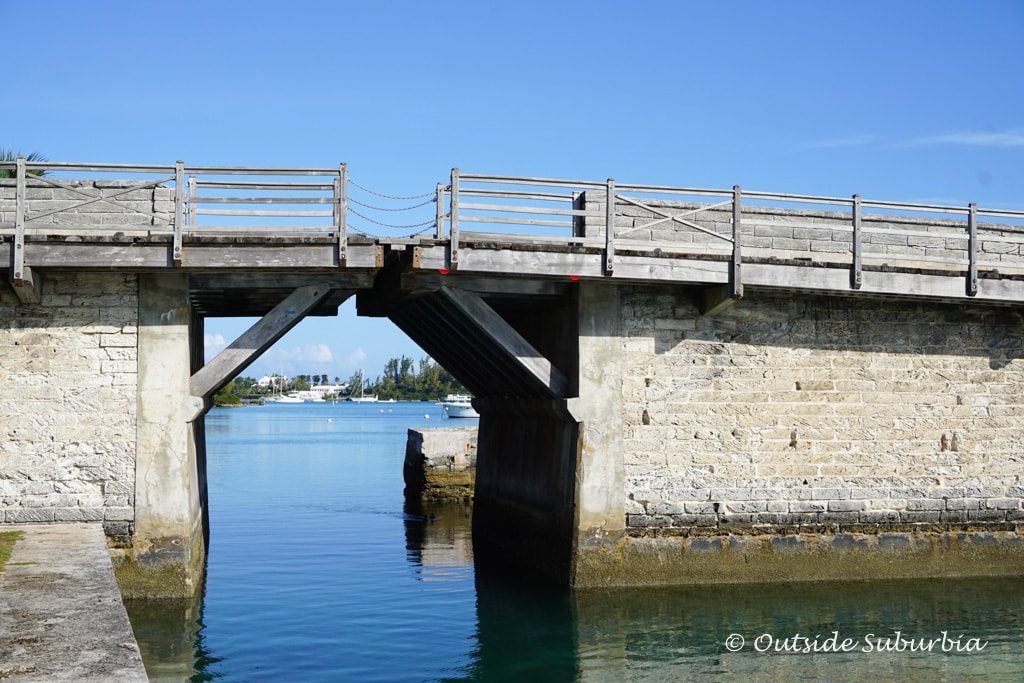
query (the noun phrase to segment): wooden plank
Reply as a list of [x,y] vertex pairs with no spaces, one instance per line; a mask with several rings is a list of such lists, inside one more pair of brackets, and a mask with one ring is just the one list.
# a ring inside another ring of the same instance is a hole
[[336,230],[336,236],[338,244],[338,268],[347,268],[348,262],[347,215],[348,211],[348,173],[347,164],[340,164],[338,176],[334,184],[334,219]]
[[569,382],[565,375],[538,351],[503,318],[474,293],[450,287],[441,287],[440,293],[478,326],[479,330],[493,342],[547,393],[556,398],[566,397],[569,389]]
[[742,222],[741,187],[737,184],[733,189],[732,214],[732,243],[733,247],[730,274],[731,296],[735,299],[743,298],[742,255]]
[[968,272],[966,286],[967,295],[973,297],[978,294],[978,260],[977,256],[978,248],[977,221],[977,208],[975,203],[969,204],[968,221]]
[[264,317],[257,322],[191,377],[190,387],[192,395],[205,400],[210,398],[262,354],[266,350],[305,317],[305,315],[330,293],[331,289],[328,285],[311,285],[297,288]]
[[852,206],[852,247],[851,289],[859,289],[862,285],[862,245],[861,238],[862,234],[861,215],[861,201],[859,195],[853,195]]
[[21,277],[15,281],[13,274],[13,269],[11,272],[10,283],[15,294],[21,304],[39,304],[41,301],[42,279],[39,273],[27,266],[23,266],[21,272]]
[[453,271],[458,269],[460,256],[459,247],[459,169],[453,168],[451,172],[450,185],[450,204],[448,268]]
[[[216,244],[190,242],[189,259],[184,266],[184,270],[230,269],[250,270],[273,269],[289,270],[300,269],[337,269],[335,243],[286,245]],[[96,269],[133,271],[171,268],[171,255],[170,242],[153,244],[67,242],[43,241],[30,243],[34,267],[49,269]],[[348,249],[348,268],[379,268],[380,253],[377,245],[350,245]],[[10,257],[10,243],[1,243],[0,248],[0,263]]]
[[472,210],[489,211],[507,213],[521,213],[536,214],[554,216],[583,216],[599,217],[600,214],[580,209],[557,209],[540,206],[512,205],[507,205],[483,203],[469,203],[463,202],[460,209],[467,210]]
[[472,292],[487,298],[511,297],[516,298],[555,298],[569,295],[572,290],[572,283],[568,282],[529,278],[475,276],[464,274],[456,274],[442,275],[436,272],[413,270],[401,275],[401,290],[413,292],[434,292],[445,286],[453,287]]
[[205,273],[197,273],[189,276],[190,291],[219,291],[228,289],[251,290],[272,288],[290,291],[299,287],[323,285],[338,289],[359,289],[373,286],[375,274],[371,272],[347,271],[342,272],[299,274],[300,273],[256,272],[233,273],[229,272]]
[[23,278],[25,268],[24,256],[25,248],[25,224],[26,202],[26,161],[24,157],[18,156],[16,160],[16,196],[15,233],[13,241],[13,247],[10,254],[11,274],[11,281],[18,284]]
[[616,203],[615,182],[613,178],[607,178],[606,184],[605,240],[604,253],[604,271],[605,275],[612,275],[614,271],[615,259],[615,207]]
[[[174,193],[175,211],[172,252],[171,260],[174,267],[182,267],[183,232],[185,220],[186,186],[185,186],[184,161],[178,160],[175,166],[175,189]],[[195,210],[190,204],[189,209],[190,216],[194,222]],[[194,188],[194,184],[190,183],[190,189]]]
[[435,189],[435,237],[440,240],[444,238],[444,221],[445,217],[444,206],[444,187],[442,183],[438,182]]

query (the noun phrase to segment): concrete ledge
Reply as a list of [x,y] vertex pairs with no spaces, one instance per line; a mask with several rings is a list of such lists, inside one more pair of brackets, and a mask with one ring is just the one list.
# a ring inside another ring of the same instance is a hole
[[11,527],[24,532],[0,578],[0,680],[93,680],[148,681],[142,659],[115,580],[101,523]]
[[406,455],[403,469],[407,495],[433,501],[453,501],[472,502],[475,480],[477,441],[477,426],[463,428],[409,429],[407,435]]
[[588,540],[578,546],[573,585],[578,588],[625,586],[710,584],[990,576],[1024,576],[1024,536],[1012,531],[963,531],[959,532],[890,532],[874,534],[814,534],[640,538],[626,536]]

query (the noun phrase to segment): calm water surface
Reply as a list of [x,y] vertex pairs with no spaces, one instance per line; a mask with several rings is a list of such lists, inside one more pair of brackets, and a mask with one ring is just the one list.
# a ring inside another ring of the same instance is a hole
[[[406,429],[470,423],[446,421],[439,406],[425,403],[274,405],[241,409],[214,409],[207,418],[211,531],[205,594],[195,601],[133,602],[128,609],[151,677],[157,680],[392,681],[498,681],[861,680],[1024,681],[1024,588],[1018,580],[903,582],[568,593],[474,571],[468,511],[459,507],[422,510],[404,507],[402,475]],[[982,652],[959,653],[863,652],[872,633],[875,647],[899,628],[907,638],[975,637],[988,644]],[[859,643],[850,653],[758,653],[753,644],[758,636],[830,635],[834,631]],[[745,637],[741,651],[729,652],[724,642],[732,633]]]

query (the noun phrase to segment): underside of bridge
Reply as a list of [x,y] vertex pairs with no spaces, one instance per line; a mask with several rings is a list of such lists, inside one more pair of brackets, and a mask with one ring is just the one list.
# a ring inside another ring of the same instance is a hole
[[[622,533],[625,523],[621,458],[619,288],[610,284],[522,278],[488,278],[413,267],[414,251],[387,251],[384,264],[377,272],[350,271],[316,274],[140,274],[140,364],[148,369],[139,378],[139,446],[135,528],[126,576],[136,571],[140,595],[173,594],[175,584],[194,585],[190,568],[200,561],[207,522],[203,416],[212,407],[212,396],[307,315],[332,316],[346,299],[356,294],[358,315],[389,318],[472,392],[480,418],[473,536],[478,556],[567,585],[575,584],[577,549],[588,541]],[[217,356],[202,362],[203,319],[207,317],[260,316],[257,322]],[[168,587],[157,586],[146,577],[156,574]],[[168,394],[190,397],[182,401],[166,401]]]
[[[419,271],[412,267],[412,253],[393,253],[370,289],[359,291],[357,298],[358,314],[388,317],[472,392],[480,417],[474,521],[474,542],[478,558],[538,574],[570,586],[574,581],[574,556],[582,529],[622,527],[623,516],[615,479],[614,450],[587,443],[586,408],[580,400],[582,378],[591,399],[603,398],[605,408],[618,405],[618,386],[599,387],[582,368],[584,363],[595,370],[617,358],[617,348],[606,358],[590,355],[586,342],[581,346],[581,326],[593,328],[587,319],[601,316],[597,290],[614,297],[616,289],[542,280],[477,278]],[[615,413],[608,413],[602,435],[615,423]],[[615,309],[606,319],[617,320]],[[613,344],[618,338],[606,335]]]

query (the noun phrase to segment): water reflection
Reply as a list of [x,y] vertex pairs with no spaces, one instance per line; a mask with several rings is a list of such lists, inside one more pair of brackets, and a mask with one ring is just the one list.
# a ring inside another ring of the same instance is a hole
[[[1024,596],[1018,579],[970,581],[915,581],[801,585],[712,587],[695,590],[633,590],[609,592],[581,592],[574,596],[574,618],[578,634],[577,649],[582,680],[677,680],[684,678],[735,680],[761,679],[859,681],[878,676],[885,680],[1024,680]],[[901,629],[905,638],[940,638],[944,629],[953,637],[963,634],[989,642],[984,652],[968,654],[877,652],[876,644]],[[797,635],[826,637],[834,631],[859,643],[851,653],[760,653],[753,650],[754,639],[766,632],[776,639]],[[747,641],[741,652],[730,653],[724,645],[726,638],[737,632]],[[869,634],[875,634],[871,652],[866,652]]]
[[407,560],[413,565],[424,568],[471,567],[473,563],[471,528],[472,507],[464,504],[431,504],[422,502],[418,497],[411,496],[406,499],[404,510]]
[[[293,410],[271,407],[215,412],[209,416],[212,538],[205,600],[130,603],[129,612],[151,678],[161,680],[437,681],[494,681],[863,680],[867,679],[1024,681],[1024,589],[1019,580],[935,581],[815,585],[711,587],[687,590],[625,590],[573,593],[533,584],[473,557],[470,509],[460,506],[422,506],[401,496],[405,430],[429,408],[396,404],[394,415],[341,404]],[[773,654],[752,652],[752,640],[764,632],[782,638],[796,634],[889,635],[897,628],[912,638],[964,633],[990,643],[983,652],[968,654],[917,653]],[[728,653],[723,641],[734,632],[743,635],[748,645],[737,653]]]
[[201,594],[191,599],[173,600],[136,600],[126,601],[126,607],[141,650],[147,673],[151,681],[207,681],[218,677],[209,670],[220,660],[208,652],[204,642],[203,625],[203,602]]

